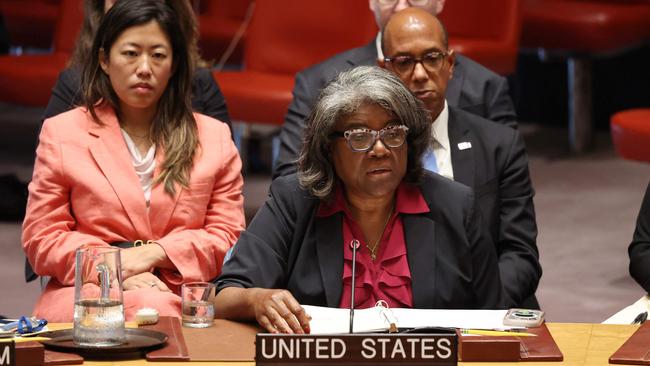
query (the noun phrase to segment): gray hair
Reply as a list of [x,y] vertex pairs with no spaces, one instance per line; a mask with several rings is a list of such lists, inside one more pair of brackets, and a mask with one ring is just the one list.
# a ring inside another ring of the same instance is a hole
[[330,159],[330,135],[338,121],[354,113],[363,105],[371,104],[378,105],[393,115],[409,128],[407,139],[407,154],[408,158],[405,182],[417,183],[423,174],[422,155],[429,145],[431,134],[431,117],[422,104],[396,76],[386,70],[373,66],[360,66],[340,74],[323,89],[306,123],[305,139],[298,161],[298,178],[301,186],[323,201],[329,199],[336,181],[336,174]]

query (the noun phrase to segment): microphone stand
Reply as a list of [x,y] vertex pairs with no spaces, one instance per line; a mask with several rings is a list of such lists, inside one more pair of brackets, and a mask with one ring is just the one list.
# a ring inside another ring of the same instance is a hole
[[355,301],[355,293],[356,271],[356,254],[357,250],[360,245],[359,240],[353,239],[350,244],[352,251],[352,268],[351,291],[351,297],[350,312],[349,329],[349,333],[352,334],[353,332],[353,324]]

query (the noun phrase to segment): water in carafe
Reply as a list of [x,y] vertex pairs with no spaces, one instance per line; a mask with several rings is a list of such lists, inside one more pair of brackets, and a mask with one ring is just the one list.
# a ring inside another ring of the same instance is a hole
[[90,247],[80,249],[77,253],[75,292],[73,340],[75,344],[94,347],[107,347],[119,345],[125,342],[124,309],[122,299],[122,290],[119,248]]

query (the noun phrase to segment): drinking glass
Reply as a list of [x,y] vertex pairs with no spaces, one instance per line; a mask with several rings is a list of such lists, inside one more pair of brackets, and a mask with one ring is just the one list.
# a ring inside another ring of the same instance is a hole
[[73,333],[73,342],[78,345],[96,347],[108,347],[120,345],[125,342],[125,320],[123,304],[120,249],[114,247],[92,246],[84,246],[76,251],[75,278],[75,295]]
[[215,286],[213,283],[201,282],[191,282],[182,285],[182,322],[183,326],[195,328],[205,328],[213,325],[214,315],[214,306],[212,301],[215,294]]

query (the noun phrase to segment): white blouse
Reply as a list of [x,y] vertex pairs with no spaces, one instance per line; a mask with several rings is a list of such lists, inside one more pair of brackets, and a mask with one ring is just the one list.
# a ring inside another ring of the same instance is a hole
[[128,149],[131,155],[133,165],[143,190],[147,207],[149,207],[153,180],[153,175],[155,167],[155,146],[153,143],[144,157],[141,155],[134,142],[125,130],[120,129],[126,143]]

